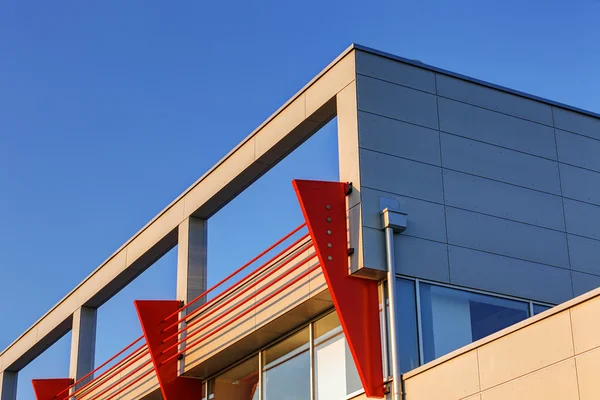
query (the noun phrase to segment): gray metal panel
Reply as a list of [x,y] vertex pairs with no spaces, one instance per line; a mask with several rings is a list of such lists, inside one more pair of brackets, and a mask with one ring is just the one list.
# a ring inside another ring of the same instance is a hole
[[385,250],[385,238],[384,231],[379,229],[374,229],[366,227],[363,227],[362,237],[363,239],[363,260],[364,266],[371,269],[375,269],[383,271],[387,270]]
[[479,142],[447,134],[441,132],[442,154],[442,163],[444,167],[517,185],[560,195],[560,186],[557,162]]
[[563,194],[566,197],[578,200],[592,203],[600,205],[600,173],[560,163],[560,172]]
[[449,276],[447,246],[446,244],[425,240],[399,234],[394,236],[395,250],[396,272],[404,275],[442,282],[449,282]]
[[547,104],[504,92],[466,81],[445,75],[437,74],[437,92],[439,95],[507,114],[552,126],[553,123],[551,107]]
[[448,243],[456,245],[535,262],[569,268],[569,264],[566,237],[565,233],[507,220],[453,208],[448,206],[446,210],[448,238]]
[[600,118],[596,118],[578,113],[555,107],[554,110],[554,119],[555,127],[584,135],[600,140]]
[[361,186],[385,191],[407,196],[443,203],[442,182],[442,177],[441,168],[428,165],[362,149],[361,148],[360,153],[361,179]]
[[572,298],[571,276],[569,270],[555,267],[472,250],[453,246],[449,246],[450,272],[451,280],[453,284],[541,301],[553,303],[560,303]]
[[393,210],[397,210],[407,213],[409,222],[407,228],[403,234],[433,240],[444,242],[446,241],[445,219],[443,205],[401,196],[396,196],[392,194],[365,188],[361,191],[362,207],[363,225],[376,229],[381,229],[380,216],[380,211],[387,207]]
[[600,275],[600,241],[593,239],[568,234],[567,236],[569,247],[569,251],[571,263],[571,269],[592,274]]
[[574,295],[578,296],[600,287],[600,276],[591,275],[573,271],[572,276]]
[[558,230],[565,230],[562,201],[560,197],[520,187],[491,180],[448,170],[444,170],[444,191],[446,204],[452,206],[532,224]]
[[556,146],[553,128],[548,126],[536,123],[451,100],[441,98],[438,100],[440,128],[443,131],[508,148],[556,160]]
[[600,239],[600,206],[593,205],[564,198],[564,206],[567,232],[596,239]]
[[440,154],[439,135],[438,131],[380,116],[364,112],[359,112],[358,116],[359,134],[359,143],[360,147],[397,156],[411,159],[437,165],[441,165]]
[[434,129],[438,128],[436,96],[431,94],[364,76],[358,74],[357,82],[358,109],[361,110],[416,124]]
[[589,169],[595,170],[600,172],[600,141],[592,139],[579,135],[557,129],[556,134],[558,149],[559,161]]
[[358,51],[356,54],[356,73],[365,75],[402,85],[429,92],[435,94],[435,74],[431,71],[413,66],[408,64],[382,57],[369,53]]

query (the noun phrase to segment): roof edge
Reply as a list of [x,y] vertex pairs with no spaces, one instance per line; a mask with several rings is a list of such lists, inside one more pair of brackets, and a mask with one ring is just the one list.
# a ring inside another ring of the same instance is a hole
[[358,44],[353,43],[348,50],[354,49],[369,53],[418,67],[453,77],[501,91],[551,105],[557,107],[589,116],[600,119],[600,113],[598,113],[572,106],[520,91],[465,75],[440,68],[415,60],[405,58],[389,53]]

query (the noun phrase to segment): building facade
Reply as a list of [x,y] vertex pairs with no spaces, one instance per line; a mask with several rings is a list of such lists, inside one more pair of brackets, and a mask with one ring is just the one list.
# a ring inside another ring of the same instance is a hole
[[[592,371],[600,367],[600,311],[598,299],[600,282],[600,116],[354,44],[125,244],[0,355],[0,400],[15,400],[18,371],[66,333],[72,331],[71,376],[33,382],[38,399],[130,399],[337,400],[357,398],[422,399],[592,399],[600,396]],[[207,220],[332,119],[337,118],[339,182],[293,182],[305,221],[217,287],[207,288]],[[144,335],[106,364],[94,366],[96,309],[177,244],[178,255],[177,299],[169,302],[143,301],[135,303]]]

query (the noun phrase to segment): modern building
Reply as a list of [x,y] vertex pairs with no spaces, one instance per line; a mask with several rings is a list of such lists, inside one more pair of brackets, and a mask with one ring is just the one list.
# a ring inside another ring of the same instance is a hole
[[[0,354],[0,400],[15,400],[18,371],[71,330],[72,336],[70,377],[54,377],[52,372],[33,383],[38,399],[104,399],[331,400],[377,398],[416,400],[600,399],[600,289],[600,190],[600,115],[553,102],[353,44],[185,192],[176,199]],[[207,288],[207,220],[332,119],[337,117],[339,182],[293,181],[305,222],[262,253],[216,287]],[[139,301],[135,303],[144,335],[107,362],[94,367],[96,309],[177,244],[178,257],[177,299],[170,301]]]

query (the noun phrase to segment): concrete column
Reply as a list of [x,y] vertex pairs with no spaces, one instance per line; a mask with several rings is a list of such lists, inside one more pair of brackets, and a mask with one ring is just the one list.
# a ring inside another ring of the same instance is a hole
[[0,400],[17,400],[17,389],[18,373],[16,372],[8,371],[4,371],[0,372]]
[[[97,309],[82,306],[73,314],[70,365],[70,369],[69,376],[77,381],[88,373],[94,368],[95,348],[96,331]],[[72,389],[76,390],[91,379],[91,376]]]
[[[186,304],[202,293],[207,289],[207,220],[190,216],[179,225],[178,236],[177,290],[177,300],[183,300]],[[197,302],[186,310],[189,313],[205,302],[202,300]]]
[[[207,220],[190,216],[179,225],[178,234],[177,288],[177,299],[182,300],[187,304],[204,292],[207,288]],[[201,299],[180,313],[180,318],[196,309],[204,303],[207,299]],[[182,374],[185,370],[185,361],[183,358],[179,363],[179,373]],[[180,340],[186,337],[185,331],[178,336]],[[179,345],[179,351],[185,347],[185,341]]]

